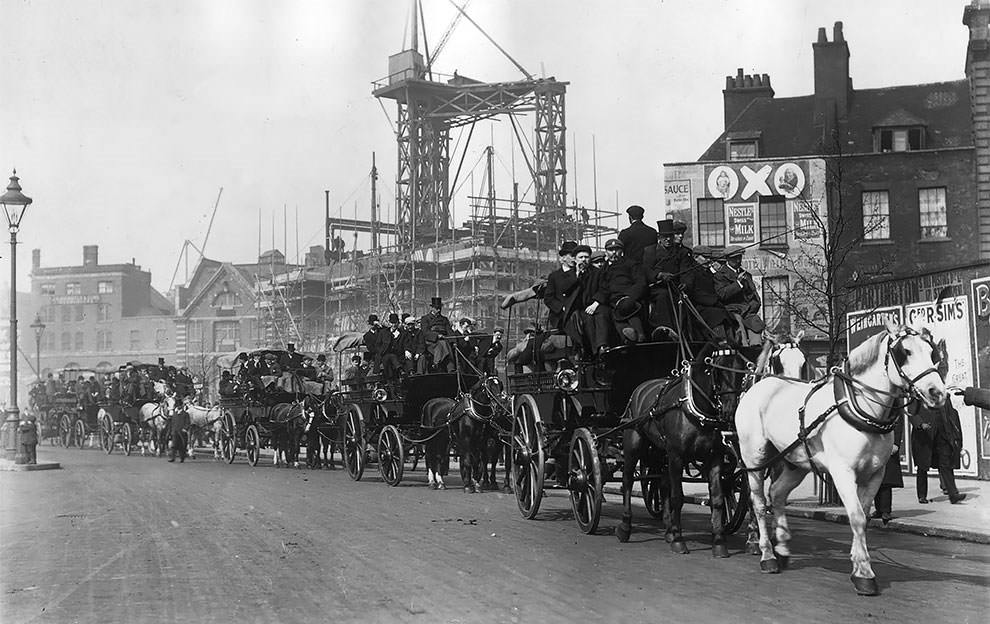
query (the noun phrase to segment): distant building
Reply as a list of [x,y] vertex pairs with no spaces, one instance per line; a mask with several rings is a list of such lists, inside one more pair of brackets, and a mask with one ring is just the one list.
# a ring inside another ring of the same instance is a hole
[[43,375],[53,369],[79,367],[101,370],[115,370],[123,363],[133,360],[154,362],[161,356],[171,363],[175,350],[174,311],[172,303],[151,286],[151,274],[133,262],[125,264],[99,264],[98,245],[83,246],[83,263],[77,266],[41,267],[41,250],[33,250],[31,276],[31,307],[17,311],[20,324],[20,344],[25,351],[34,351],[33,336],[28,327],[36,315],[45,325],[41,346],[41,366]]

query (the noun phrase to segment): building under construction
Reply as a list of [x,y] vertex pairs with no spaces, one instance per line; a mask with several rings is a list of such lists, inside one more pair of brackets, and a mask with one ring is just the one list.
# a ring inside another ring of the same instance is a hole
[[[600,240],[615,232],[602,222],[614,223],[614,214],[567,204],[565,82],[533,76],[501,49],[460,6],[454,20],[431,54],[424,35],[420,51],[421,11],[417,0],[412,0],[409,48],[389,57],[389,75],[373,83],[375,97],[395,102],[397,154],[394,224],[382,220],[374,160],[368,177],[371,193],[371,219],[367,221],[330,215],[329,192],[326,203],[326,245],[321,259],[318,248],[311,249],[304,267],[275,276],[270,283],[259,285],[259,303],[273,343],[293,341],[313,350],[323,350],[330,339],[345,331],[363,330],[368,313],[406,312],[423,315],[432,297],[442,297],[445,313],[453,319],[468,316],[484,331],[505,322],[497,303],[507,294],[529,286],[557,267],[557,244],[566,239]],[[458,188],[464,157],[477,123],[497,117],[507,117],[528,172],[523,192],[513,180],[510,198],[496,196],[492,146],[487,147],[481,192],[469,196],[470,216],[455,225],[451,205],[453,190]],[[433,62],[462,16],[483,33],[524,74],[521,81],[487,83],[460,75],[444,76],[433,70]],[[451,131],[468,132],[452,178]],[[371,241],[368,248],[347,250],[343,235],[365,233]],[[530,321],[540,314],[536,307],[522,314]],[[534,120],[533,128],[523,128],[523,120]]]

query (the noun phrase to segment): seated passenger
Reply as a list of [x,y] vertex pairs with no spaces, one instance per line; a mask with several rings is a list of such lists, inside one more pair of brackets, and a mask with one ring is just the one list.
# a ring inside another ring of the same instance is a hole
[[363,386],[365,375],[365,370],[362,364],[362,358],[358,354],[351,357],[351,365],[345,368],[341,376],[341,381],[342,385],[346,386],[353,390]]
[[717,296],[713,276],[715,269],[709,259],[712,255],[712,250],[704,246],[698,246],[693,249],[692,268],[682,276],[685,293],[698,312],[700,320],[692,315],[685,315],[690,321],[691,336],[694,340],[704,342],[717,342],[725,340],[729,336],[730,317]]
[[765,323],[759,314],[761,301],[752,277],[741,265],[745,250],[741,247],[736,246],[725,249],[724,263],[714,271],[715,288],[720,300],[733,318],[732,326],[736,334],[735,342],[747,346],[761,343]]
[[610,306],[613,311],[613,320],[617,333],[627,342],[641,342],[646,339],[641,316],[643,308],[639,301],[644,297],[645,285],[634,261],[624,255],[624,244],[619,239],[611,239],[605,244],[607,264],[605,269],[605,280]]

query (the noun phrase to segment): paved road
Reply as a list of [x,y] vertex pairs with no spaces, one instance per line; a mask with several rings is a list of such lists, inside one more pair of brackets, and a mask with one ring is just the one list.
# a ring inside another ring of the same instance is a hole
[[558,622],[731,621],[735,622],[982,621],[990,604],[990,546],[893,533],[871,533],[872,552],[884,595],[872,598],[856,597],[849,582],[848,527],[796,519],[792,568],[778,576],[759,575],[757,559],[741,553],[742,540],[733,538],[731,559],[714,560],[707,551],[703,508],[690,506],[686,522],[692,555],[673,555],[663,540],[662,529],[639,509],[631,543],[620,545],[611,534],[620,510],[615,497],[609,497],[600,536],[585,536],[576,529],[565,494],[551,491],[536,522],[520,518],[512,496],[427,490],[421,469],[396,489],[381,484],[372,470],[362,482],[353,482],[342,472],[250,467],[241,459],[232,466],[199,459],[180,465],[156,459],[46,448],[42,457],[64,462],[62,471],[0,474],[1,622]]

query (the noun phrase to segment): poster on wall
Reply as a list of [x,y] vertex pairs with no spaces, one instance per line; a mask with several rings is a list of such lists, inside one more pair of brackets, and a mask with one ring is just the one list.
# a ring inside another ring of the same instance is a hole
[[[948,366],[945,381],[947,386],[967,387],[975,384],[972,344],[970,338],[970,316],[968,296],[964,295],[931,302],[904,305],[905,323],[912,326],[921,325],[931,331],[935,342],[945,341]],[[962,397],[952,395],[949,399],[959,415],[963,438],[959,474],[973,476],[977,475],[978,469],[977,416],[975,407],[963,405]]]
[[747,245],[755,242],[755,218],[756,204],[734,204],[725,206],[726,213],[727,241],[728,245]]
[[846,319],[847,337],[847,353],[855,348],[880,331],[885,329],[887,323],[890,322],[899,325],[903,323],[903,314],[900,306],[892,306],[878,308],[871,310],[865,310],[848,313]]
[[669,217],[672,213],[689,213],[692,207],[691,198],[691,183],[689,179],[664,181],[665,214]]
[[819,239],[821,235],[821,231],[818,219],[820,200],[794,200],[789,202],[792,206],[794,229],[792,235],[796,240],[812,240]]
[[[971,306],[973,329],[975,358],[977,363],[976,372],[977,385],[982,388],[990,388],[990,277],[971,280]],[[980,457],[985,460],[990,458],[990,410],[980,409],[978,422],[979,430]]]

